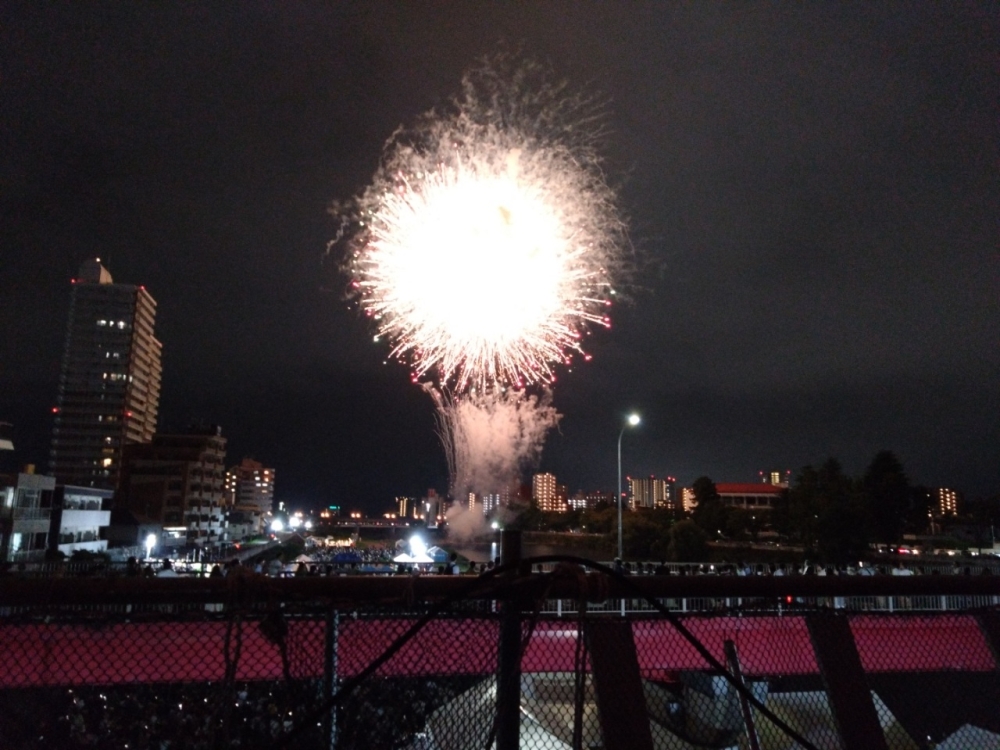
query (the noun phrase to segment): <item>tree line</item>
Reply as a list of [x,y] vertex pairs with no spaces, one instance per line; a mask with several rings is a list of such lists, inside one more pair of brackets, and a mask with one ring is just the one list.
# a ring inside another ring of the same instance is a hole
[[[707,559],[708,542],[719,540],[754,542],[766,538],[802,548],[808,558],[834,564],[855,562],[869,553],[874,543],[898,544],[905,534],[926,535],[936,509],[936,497],[930,489],[911,483],[899,458],[890,450],[879,451],[860,476],[849,476],[836,458],[829,458],[819,466],[805,465],[769,510],[757,511],[725,505],[711,478],[702,475],[692,485],[696,506],[688,515],[681,510],[651,509],[623,514],[623,537],[626,556],[635,559],[694,561]],[[521,514],[515,525],[521,528],[555,531],[575,531],[612,536],[617,534],[617,510],[611,503],[599,503],[594,509],[564,513],[543,513],[535,507]],[[1000,520],[1000,497],[973,502],[959,519],[972,528],[980,545],[992,544],[992,526]]]

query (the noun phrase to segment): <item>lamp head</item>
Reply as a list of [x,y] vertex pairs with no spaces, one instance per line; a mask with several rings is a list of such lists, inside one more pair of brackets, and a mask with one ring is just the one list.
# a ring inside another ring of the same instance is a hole
[[637,425],[642,421],[639,415],[634,413],[628,416],[627,421],[628,425],[633,426]]

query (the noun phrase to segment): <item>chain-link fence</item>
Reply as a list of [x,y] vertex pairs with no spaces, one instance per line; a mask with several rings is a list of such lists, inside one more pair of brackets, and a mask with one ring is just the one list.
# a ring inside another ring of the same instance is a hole
[[0,639],[4,653],[0,681],[0,748],[364,748],[402,750],[544,749],[805,748],[963,749],[1000,747],[999,615],[1000,585],[979,579],[852,580],[624,578],[574,559],[544,573],[528,573],[525,564],[483,576],[363,577],[268,580],[245,574],[236,580],[50,581],[0,579]]

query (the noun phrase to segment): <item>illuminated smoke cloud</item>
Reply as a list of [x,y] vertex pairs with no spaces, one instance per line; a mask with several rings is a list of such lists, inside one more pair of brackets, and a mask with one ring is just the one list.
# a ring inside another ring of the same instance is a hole
[[438,407],[439,433],[447,455],[452,482],[451,494],[458,502],[448,513],[449,533],[466,539],[485,531],[486,521],[482,511],[471,512],[461,504],[470,493],[485,494],[499,493],[515,485],[524,470],[537,463],[548,431],[557,425],[560,417],[551,403],[551,393],[547,391],[538,396],[511,390],[481,396],[475,393],[454,397],[437,389],[427,387]]
[[464,497],[468,492],[495,493],[508,486],[526,468],[537,462],[548,430],[557,425],[561,416],[551,404],[551,394],[547,392],[540,397],[513,390],[483,397],[474,394],[452,397],[435,389],[430,389],[438,407],[439,432],[447,455],[452,478],[452,491],[455,497]]

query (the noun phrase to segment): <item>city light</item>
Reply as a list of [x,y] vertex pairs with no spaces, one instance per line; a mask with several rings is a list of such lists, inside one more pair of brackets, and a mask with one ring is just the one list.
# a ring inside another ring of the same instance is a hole
[[414,535],[409,538],[410,553],[412,557],[416,558],[426,556],[427,550],[427,546],[424,540],[418,535]]

